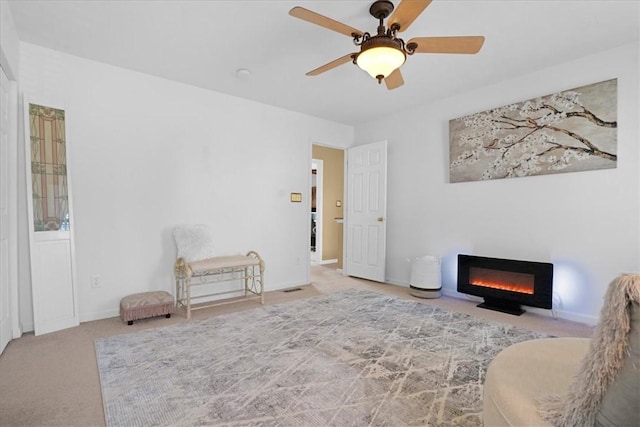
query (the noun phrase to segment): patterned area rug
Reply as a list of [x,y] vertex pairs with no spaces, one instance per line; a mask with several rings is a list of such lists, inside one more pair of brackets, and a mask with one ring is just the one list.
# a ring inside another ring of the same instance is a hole
[[206,425],[231,426],[382,426],[422,425],[437,426],[482,426],[482,387],[486,366],[500,350],[514,343],[543,336],[510,325],[494,323],[420,303],[361,290],[352,290],[166,327],[97,340],[96,347],[107,426],[183,426]]

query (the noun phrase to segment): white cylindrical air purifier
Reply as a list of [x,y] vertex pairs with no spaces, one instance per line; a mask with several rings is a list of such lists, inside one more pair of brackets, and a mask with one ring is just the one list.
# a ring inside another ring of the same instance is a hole
[[423,298],[437,298],[441,296],[441,278],[440,259],[434,256],[423,256],[425,257],[411,259],[411,267],[410,294],[416,297]]

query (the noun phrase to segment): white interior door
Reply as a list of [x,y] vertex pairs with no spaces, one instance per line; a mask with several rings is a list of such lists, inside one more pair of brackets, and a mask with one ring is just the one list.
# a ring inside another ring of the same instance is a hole
[[51,103],[35,102],[25,99],[25,144],[27,167],[27,194],[29,216],[30,246],[34,323],[34,333],[38,335],[78,325],[79,321],[75,280],[73,233],[74,222],[72,214],[71,193],[67,159],[68,151],[65,110]]
[[383,141],[355,147],[348,149],[347,176],[347,185],[348,191],[346,224],[347,228],[347,238],[346,271],[348,275],[380,282],[385,282],[386,238],[386,205],[387,141]]
[[12,302],[10,275],[10,258],[16,254],[10,254],[9,197],[9,182],[12,178],[9,173],[11,169],[9,162],[9,128],[10,96],[9,81],[3,70],[0,67],[0,354],[12,338],[12,314],[11,310]]

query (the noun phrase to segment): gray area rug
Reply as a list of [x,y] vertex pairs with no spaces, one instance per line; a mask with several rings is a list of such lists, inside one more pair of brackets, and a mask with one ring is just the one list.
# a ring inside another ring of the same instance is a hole
[[96,348],[107,426],[114,426],[392,426],[415,425],[442,426],[482,426],[482,386],[487,365],[500,350],[514,343],[543,336],[510,325],[494,323],[409,300],[404,300],[367,291],[353,289],[342,292],[166,327],[96,340]]

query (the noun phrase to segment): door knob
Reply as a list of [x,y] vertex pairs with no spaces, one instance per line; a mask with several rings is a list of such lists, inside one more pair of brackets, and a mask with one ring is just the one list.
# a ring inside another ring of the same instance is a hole
[[378,217],[377,220],[379,222],[383,222],[384,218],[382,217]]

